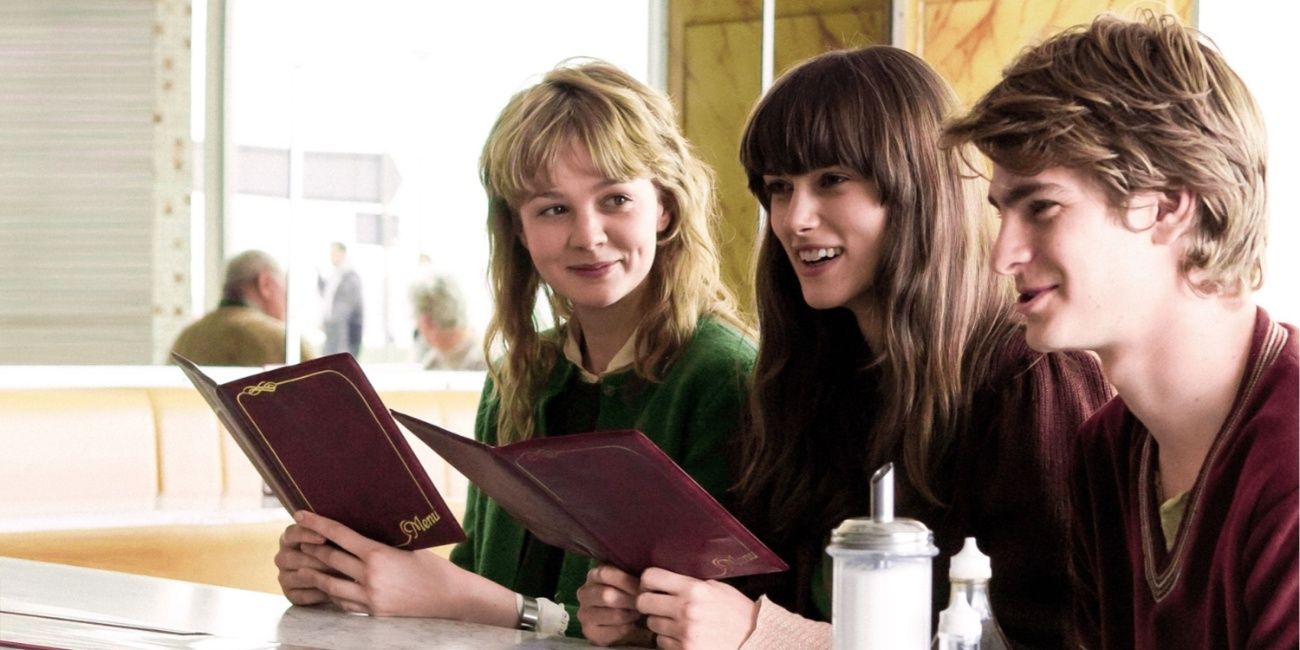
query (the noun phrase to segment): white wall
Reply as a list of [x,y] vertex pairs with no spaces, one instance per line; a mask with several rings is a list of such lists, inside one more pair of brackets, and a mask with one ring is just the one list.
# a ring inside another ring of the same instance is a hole
[[1300,24],[1300,4],[1270,0],[1199,0],[1198,28],[1214,41],[1229,63],[1249,87],[1263,112],[1269,136],[1269,188],[1270,227],[1264,286],[1257,296],[1258,301],[1274,318],[1293,323],[1300,322],[1300,225],[1296,222],[1300,203],[1295,184],[1300,180],[1300,124],[1296,117],[1300,102],[1293,56],[1297,28]]

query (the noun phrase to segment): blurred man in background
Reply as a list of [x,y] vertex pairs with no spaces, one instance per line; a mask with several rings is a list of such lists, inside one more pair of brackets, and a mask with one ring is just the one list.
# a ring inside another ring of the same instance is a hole
[[324,354],[349,352],[355,356],[359,354],[364,322],[364,305],[361,279],[357,271],[348,263],[346,246],[340,242],[333,242],[330,246],[330,258],[335,272],[328,278],[321,281],[323,321],[325,335]]
[[[274,258],[261,250],[248,250],[230,259],[226,266],[221,299],[216,309],[182,330],[171,350],[201,365],[242,366],[262,366],[285,363],[285,338],[284,321],[286,305],[285,275]],[[303,360],[313,357],[310,350],[304,345],[302,353]]]

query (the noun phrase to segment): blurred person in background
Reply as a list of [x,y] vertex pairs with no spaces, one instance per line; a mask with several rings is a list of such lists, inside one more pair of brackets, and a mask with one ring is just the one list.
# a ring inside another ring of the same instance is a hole
[[[285,274],[273,257],[260,250],[248,250],[227,261],[221,299],[217,308],[183,330],[174,343],[172,351],[200,365],[243,366],[261,366],[285,363],[285,319],[286,301]],[[314,356],[304,343],[301,358],[306,359]]]
[[417,335],[420,363],[426,370],[487,370],[481,338],[469,324],[463,292],[454,278],[440,274],[428,274],[419,278],[412,286],[410,294],[415,313]]
[[339,241],[330,244],[330,258],[334,271],[330,277],[321,279],[323,326],[325,334],[324,354],[349,352],[355,356],[359,354],[364,322],[364,304],[361,279],[358,273],[348,261],[346,246]]

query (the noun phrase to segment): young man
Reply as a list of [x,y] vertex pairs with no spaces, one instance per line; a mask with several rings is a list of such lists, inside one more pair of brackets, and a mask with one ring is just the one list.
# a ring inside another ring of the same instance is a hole
[[1002,81],[947,130],[947,143],[973,142],[995,163],[989,198],[1002,215],[993,257],[995,268],[1015,279],[1029,344],[1041,350],[1085,349],[1095,351],[1119,394],[1082,427],[1073,486],[1078,633],[1087,648],[1297,648],[1300,599],[1297,483],[1300,476],[1296,328],[1273,321],[1253,304],[1252,291],[1261,285],[1266,236],[1264,126],[1250,94],[1219,53],[1168,17],[1131,22],[1108,16],[1056,36],[1019,56]]

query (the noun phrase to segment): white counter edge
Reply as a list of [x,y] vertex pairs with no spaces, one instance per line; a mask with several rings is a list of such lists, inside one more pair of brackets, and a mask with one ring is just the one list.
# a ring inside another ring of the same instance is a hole
[[[0,390],[49,389],[69,389],[178,388],[192,386],[179,369],[173,366],[0,366]],[[426,371],[414,366],[379,366],[364,367],[366,375],[378,391],[417,390],[464,392],[478,392],[482,389],[486,372],[478,371]],[[218,382],[226,382],[259,372],[260,369],[228,367],[204,367],[205,371]]]

